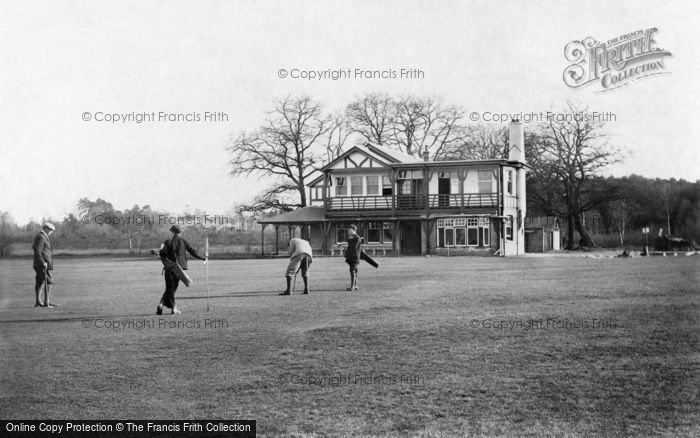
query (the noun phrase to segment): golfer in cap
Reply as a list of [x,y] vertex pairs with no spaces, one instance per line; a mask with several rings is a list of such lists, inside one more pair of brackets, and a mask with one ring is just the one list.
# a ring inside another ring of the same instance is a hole
[[[49,237],[55,230],[55,226],[47,221],[43,226],[41,231],[35,236],[32,247],[34,256],[33,261],[33,268],[36,274],[35,279],[35,307],[45,307],[52,308],[58,306],[54,303],[51,303],[50,297],[53,284],[51,273],[53,269],[52,256],[52,252]],[[43,303],[40,298],[40,294],[42,286],[45,286],[45,293]]]
[[[169,229],[172,233],[172,237],[164,242],[159,254],[162,259],[166,259],[172,262],[177,262],[183,270],[187,270],[187,261],[186,252],[188,252],[195,258],[206,261],[206,258],[200,256],[181,235],[181,229],[178,225],[174,225]],[[178,314],[182,312],[176,307],[175,300],[175,293],[178,287],[180,280],[173,270],[168,268],[164,269],[165,285],[165,290],[156,311],[158,315],[162,315],[163,307],[167,307],[172,309],[172,314]]]
[[289,243],[289,249],[288,254],[290,257],[290,261],[286,273],[286,290],[278,295],[291,295],[292,276],[293,278],[300,269],[304,283],[304,294],[309,294],[308,283],[308,271],[313,259],[311,246],[309,242],[303,239],[297,238],[292,238]]

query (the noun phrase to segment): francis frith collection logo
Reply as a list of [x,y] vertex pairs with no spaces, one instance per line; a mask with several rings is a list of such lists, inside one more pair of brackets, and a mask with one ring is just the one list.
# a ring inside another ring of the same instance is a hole
[[664,57],[673,55],[669,51],[658,47],[654,38],[658,28],[650,28],[635,31],[603,42],[598,41],[591,37],[580,40],[572,41],[565,46],[565,57],[571,64],[564,70],[563,79],[566,85],[573,88],[599,83],[601,88],[598,92],[604,92],[618,89],[640,79],[655,75],[667,73]]

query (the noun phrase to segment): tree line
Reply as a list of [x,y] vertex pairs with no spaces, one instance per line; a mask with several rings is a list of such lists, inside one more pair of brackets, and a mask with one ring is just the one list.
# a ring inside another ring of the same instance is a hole
[[136,205],[122,210],[115,208],[112,203],[100,198],[93,201],[83,197],[76,205],[75,211],[62,219],[44,218],[41,223],[33,221],[23,225],[16,224],[9,212],[0,212],[0,257],[9,256],[17,245],[30,246],[32,239],[40,230],[44,221],[51,221],[56,227],[56,231],[51,238],[52,246],[56,249],[84,250],[95,249],[110,251],[121,250],[130,254],[147,254],[152,248],[158,248],[161,243],[170,236],[169,228],[177,222],[186,232],[187,238],[193,245],[202,249],[206,238],[212,247],[217,247],[218,252],[235,252],[251,253],[259,250],[260,232],[255,218],[249,215],[231,214],[230,223],[224,226],[208,225],[202,222],[203,212],[196,210],[192,212],[175,215],[153,209],[148,205],[140,207]]
[[[280,98],[263,117],[259,127],[232,136],[227,146],[230,157],[231,174],[271,178],[272,184],[256,195],[252,202],[240,206],[237,212],[256,215],[288,211],[308,205],[306,186],[323,166],[343,153],[350,145],[370,143],[377,147],[414,156],[428,152],[433,160],[472,160],[505,158],[508,150],[508,126],[470,123],[463,107],[446,104],[437,97],[393,96],[382,93],[369,93],[355,99],[340,112],[328,113],[322,104],[307,96]],[[624,160],[624,149],[613,141],[605,121],[580,116],[589,112],[587,108],[568,101],[554,118],[526,125],[525,154],[531,168],[527,176],[528,215],[556,216],[563,220],[567,248],[597,246],[584,217],[595,213],[607,234],[616,233],[623,247],[627,233],[645,227],[664,230],[663,234],[698,240],[700,233],[700,183],[681,180],[651,179],[635,175],[619,178],[601,176],[606,167]],[[158,213],[146,206],[117,211],[108,201],[81,199],[77,205],[78,216],[70,214],[60,224],[65,232],[59,233],[76,246],[100,239],[110,245],[126,241],[130,251],[137,251],[145,245],[151,246],[167,236],[167,227],[155,227],[150,224],[121,223],[105,225],[80,223],[80,216],[101,214],[144,216]],[[38,224],[20,227],[13,223],[8,212],[0,213],[0,254],[22,235],[30,234]],[[220,228],[211,235],[224,241],[228,238],[215,234],[225,232]],[[248,237],[246,245],[250,246],[257,237]],[[194,227],[194,233],[205,232],[203,227]]]

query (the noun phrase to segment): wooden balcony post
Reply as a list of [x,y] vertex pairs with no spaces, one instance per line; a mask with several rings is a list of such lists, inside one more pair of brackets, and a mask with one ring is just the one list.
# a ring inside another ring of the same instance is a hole
[[264,236],[265,228],[266,228],[268,224],[261,224],[261,255],[264,256],[265,256],[264,242]]
[[392,208],[392,215],[395,216],[396,214],[396,205],[397,189],[396,180],[397,182],[396,174],[396,170],[392,168],[389,172],[389,179],[392,185],[392,192],[391,196]]
[[460,184],[460,211],[463,215],[464,211],[464,183],[466,179],[468,170],[462,166],[461,168],[459,168],[457,173]]
[[328,211],[329,207],[329,188],[330,176],[329,174],[325,174],[324,178],[323,193],[323,201],[325,210]]
[[399,232],[400,222],[396,220],[393,224],[392,243],[392,248],[394,255],[398,255],[396,245],[398,230]]
[[426,165],[423,169],[424,178],[423,179],[424,182],[423,186],[425,208],[426,216],[428,216],[430,211],[429,192],[429,187],[431,178],[433,172],[429,170]]
[[274,225],[275,229],[275,255],[278,255],[279,253],[279,224],[276,224]]

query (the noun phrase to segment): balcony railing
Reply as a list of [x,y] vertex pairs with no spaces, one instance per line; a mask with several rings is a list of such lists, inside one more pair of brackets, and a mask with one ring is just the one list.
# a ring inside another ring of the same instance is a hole
[[497,193],[465,193],[463,194],[440,194],[426,195],[422,194],[410,195],[380,196],[345,196],[329,198],[326,203],[328,211],[349,211],[398,210],[411,210],[436,209],[459,210],[466,208],[493,207],[497,206]]
[[465,193],[463,194],[447,194],[429,195],[429,207],[434,209],[445,208],[462,208],[462,206],[467,208],[480,207],[488,207],[497,206],[497,193]]

